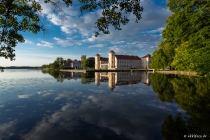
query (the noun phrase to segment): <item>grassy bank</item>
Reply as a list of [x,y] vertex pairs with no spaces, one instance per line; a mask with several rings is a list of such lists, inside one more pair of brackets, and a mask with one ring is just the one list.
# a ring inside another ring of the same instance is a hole
[[194,76],[198,76],[196,72],[182,71],[168,70],[162,70],[164,71],[157,70],[159,71],[155,71],[155,72],[163,74],[174,74],[185,75]]
[[56,69],[46,68],[41,69],[44,71],[54,70],[59,71],[59,69]]

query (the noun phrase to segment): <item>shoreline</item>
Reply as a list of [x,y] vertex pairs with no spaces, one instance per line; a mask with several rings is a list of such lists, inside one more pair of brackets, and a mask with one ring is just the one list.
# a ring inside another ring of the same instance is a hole
[[184,71],[180,71],[170,70],[167,70],[163,71],[154,71],[160,74],[173,74],[177,75],[176,74],[180,75],[184,75],[195,76],[200,76],[196,74],[198,73],[194,72]]
[[[145,71],[151,73],[167,74],[181,75],[196,76],[203,77],[207,77],[205,76],[201,76],[197,75],[197,72],[196,72],[190,71],[192,72],[187,71],[183,71],[167,70],[158,70],[156,71],[152,69],[102,69],[98,70],[92,69],[93,70],[89,69],[91,70],[82,69],[78,70],[79,69],[54,69],[62,72],[80,72],[84,73],[89,72],[132,72]],[[49,68],[44,68],[46,69],[42,69],[45,70],[49,70]]]
[[65,72],[85,72],[83,73],[90,72],[130,72],[141,71],[154,72],[154,70],[152,69],[102,69],[98,70],[92,69],[94,70],[89,70],[83,69],[85,70],[70,69],[60,69],[60,71]]

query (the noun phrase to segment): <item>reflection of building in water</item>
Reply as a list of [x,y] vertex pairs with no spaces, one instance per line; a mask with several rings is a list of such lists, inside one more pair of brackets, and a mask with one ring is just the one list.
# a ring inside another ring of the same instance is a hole
[[102,73],[98,72],[95,72],[95,84],[96,86],[100,85],[100,82],[108,82],[108,85],[109,89],[113,90],[116,87],[114,86],[130,85],[140,83],[140,82],[145,84],[148,85],[150,84],[149,77],[149,73],[145,72],[132,72],[134,73],[126,72],[106,72]]
[[100,82],[108,82],[108,72],[95,72],[95,84],[96,86],[100,85]]
[[76,80],[79,78],[81,78],[81,73],[77,72],[64,72],[63,75],[64,73],[64,78],[68,79],[69,80],[73,79]]

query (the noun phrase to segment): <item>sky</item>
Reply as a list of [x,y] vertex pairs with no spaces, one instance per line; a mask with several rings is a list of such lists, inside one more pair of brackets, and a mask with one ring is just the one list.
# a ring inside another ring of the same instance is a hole
[[106,35],[102,33],[97,37],[93,36],[97,30],[95,23],[97,19],[101,17],[101,9],[96,10],[93,12],[85,12],[81,13],[79,10],[79,4],[75,1],[73,1],[73,6],[69,7],[62,5],[61,6],[66,17],[66,19],[62,20],[60,15],[54,12],[53,7],[48,4],[41,3],[43,10],[41,16],[41,21],[47,29],[47,35],[40,31],[38,34],[34,34],[31,32],[21,32],[26,42],[17,44],[15,49],[16,59],[15,61],[11,61],[8,59],[0,58],[0,66],[40,66],[44,64],[48,64],[53,62],[58,57],[62,57],[65,59],[75,59],[80,60],[82,54],[88,57],[94,57],[97,53],[103,57],[107,57],[110,50],[114,50],[116,54],[120,54],[137,55],[141,57],[147,54],[152,54],[157,47],[158,43],[162,40],[161,33],[166,25],[165,21],[171,13],[167,7],[167,0],[141,0],[141,5],[145,8],[142,14],[142,18],[137,24],[135,21],[135,17],[131,14],[127,15],[130,21],[127,25],[121,25],[122,30],[116,30],[111,27],[110,30],[110,34]]

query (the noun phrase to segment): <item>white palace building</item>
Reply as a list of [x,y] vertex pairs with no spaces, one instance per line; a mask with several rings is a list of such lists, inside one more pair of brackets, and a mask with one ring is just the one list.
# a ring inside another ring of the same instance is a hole
[[112,49],[108,54],[108,58],[100,57],[100,55],[98,54],[96,54],[95,59],[95,69],[129,69],[133,68],[142,69],[149,69],[150,59],[151,59],[151,55],[148,54],[143,57],[140,58],[140,57],[132,55],[117,55]]

